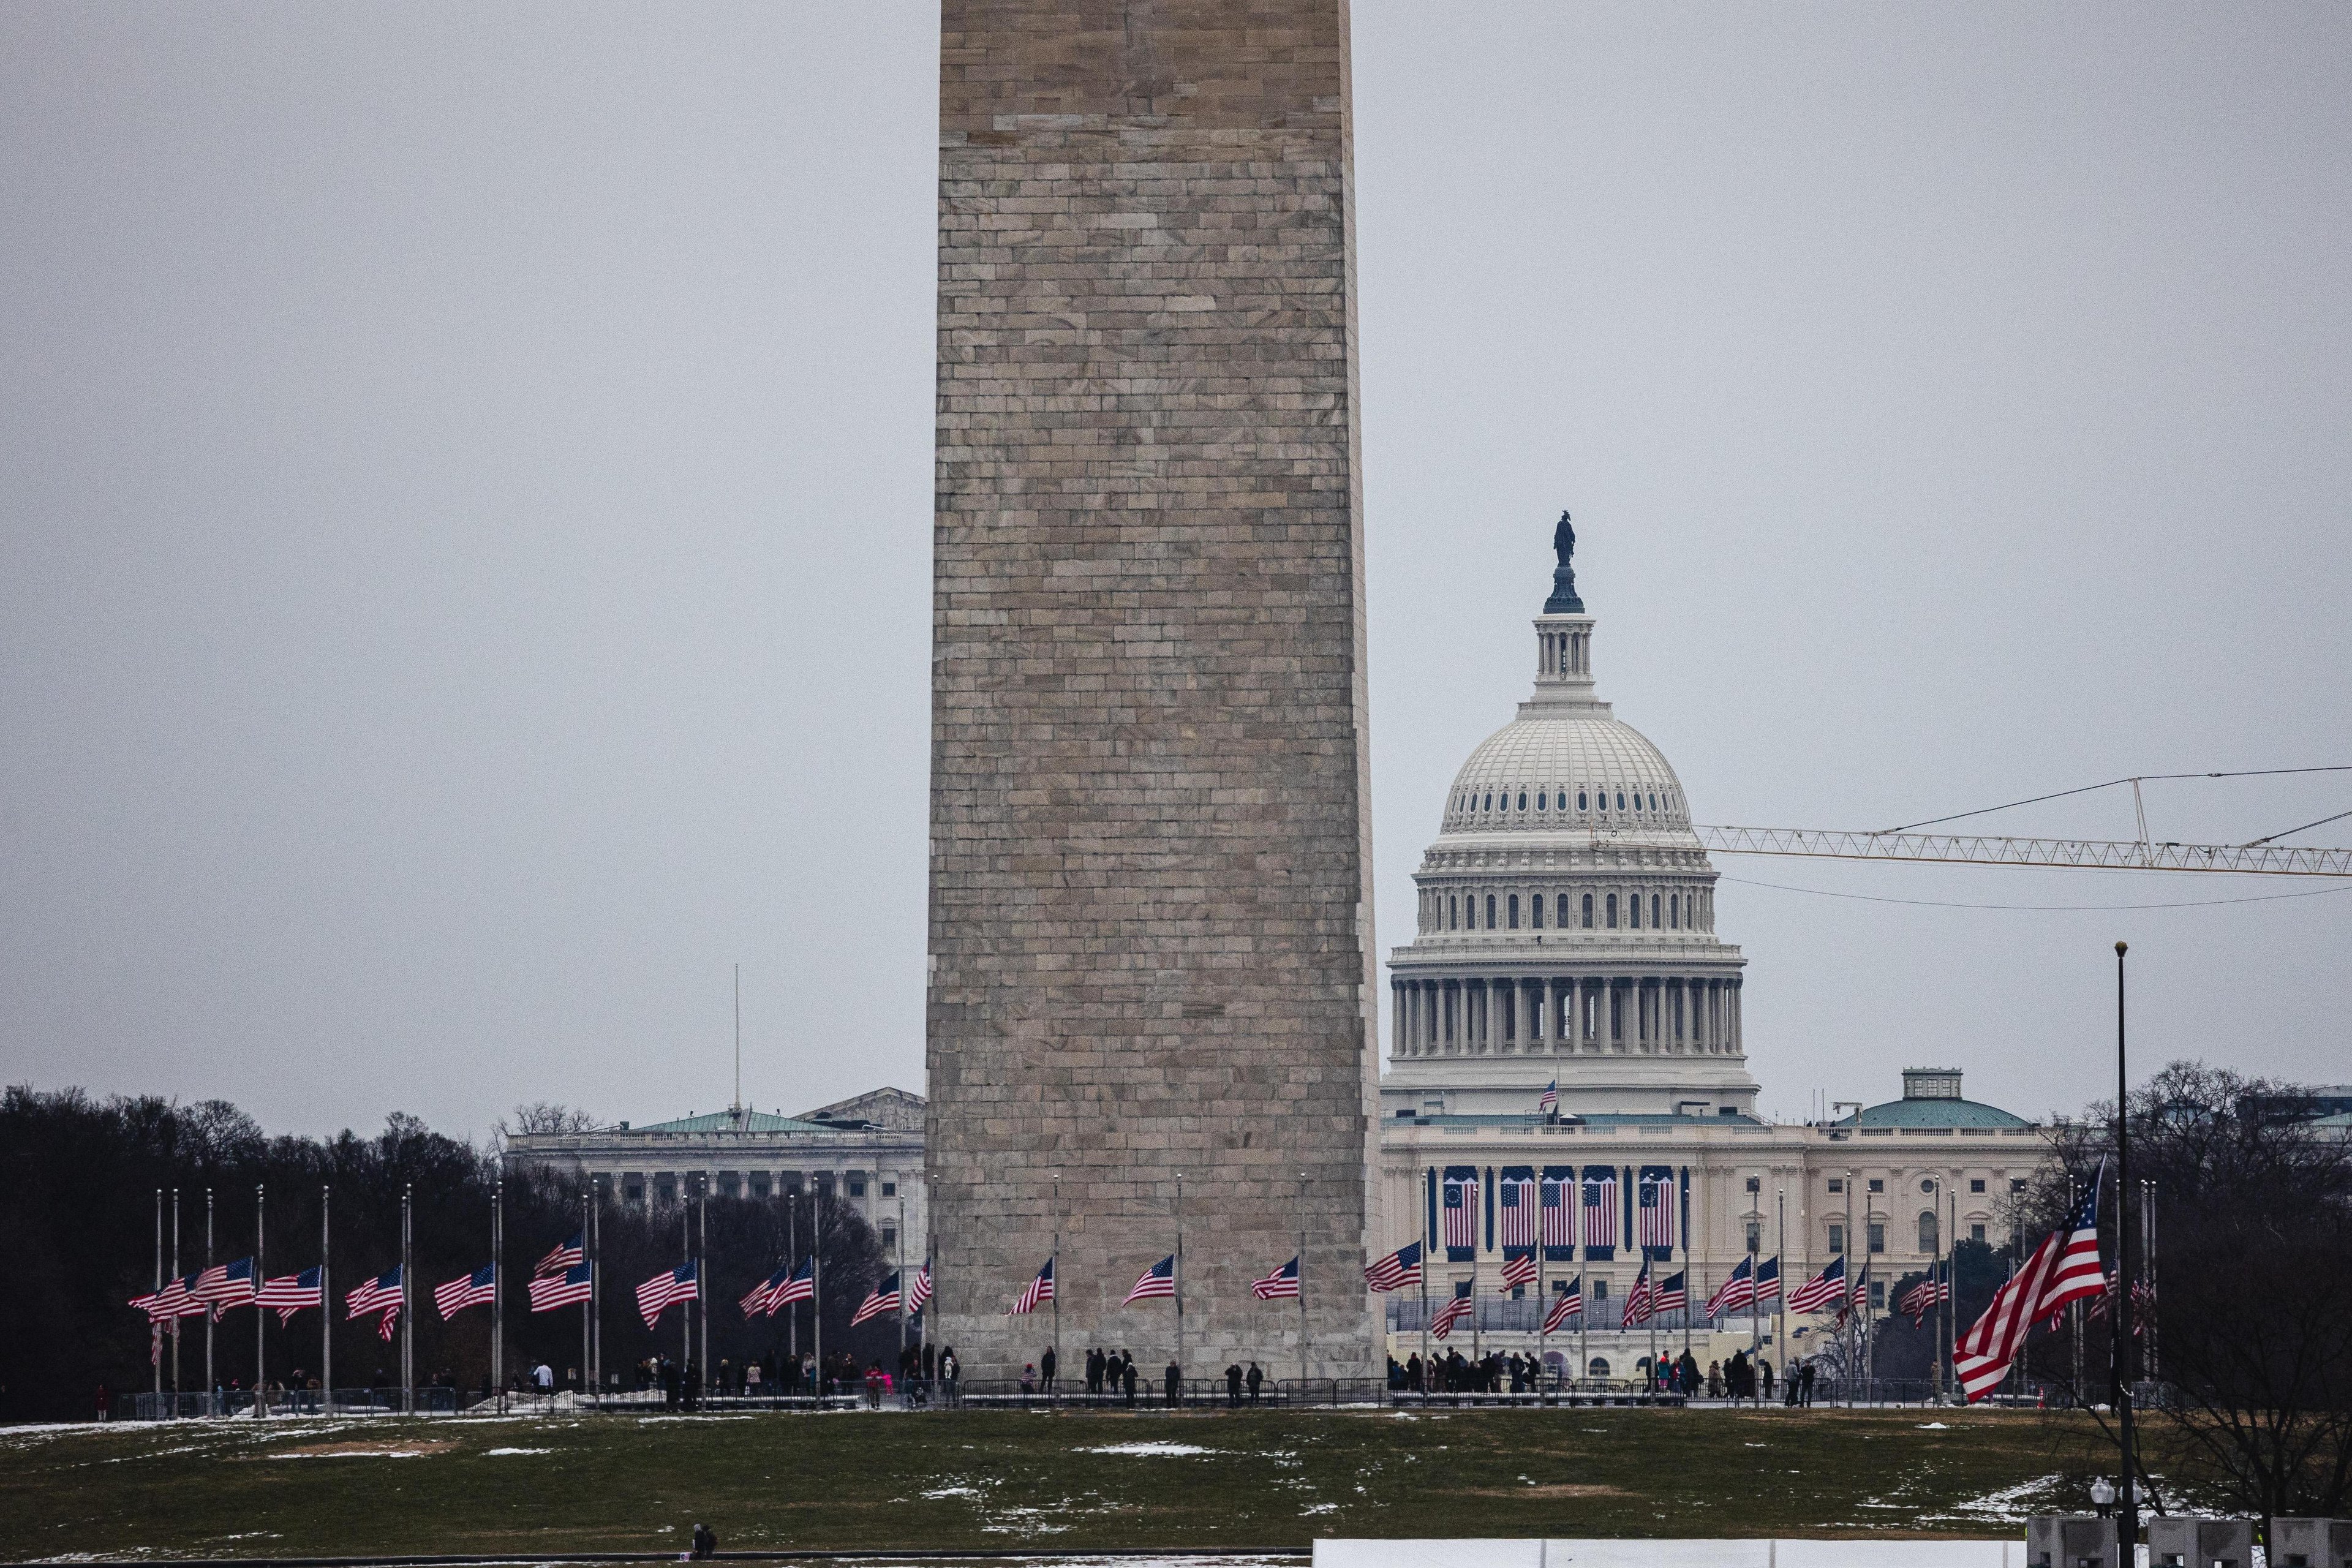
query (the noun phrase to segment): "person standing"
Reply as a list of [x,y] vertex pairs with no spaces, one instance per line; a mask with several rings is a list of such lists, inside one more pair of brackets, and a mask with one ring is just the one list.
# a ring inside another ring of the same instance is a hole
[[1166,1403],[1172,1408],[1180,1404],[1181,1384],[1181,1370],[1178,1363],[1171,1359],[1165,1368],[1163,1377]]
[[1760,1394],[1757,1403],[1768,1402],[1772,1396],[1774,1377],[1773,1370],[1769,1361],[1759,1356],[1756,1363],[1758,1374],[1760,1380]]
[[1264,1374],[1257,1363],[1254,1360],[1248,1366],[1245,1378],[1249,1401],[1254,1405],[1259,1404]]
[[1120,1377],[1126,1405],[1131,1408],[1136,1403],[1139,1377],[1134,1359],[1130,1351],[1122,1351],[1120,1357]]
[[1053,1347],[1049,1345],[1045,1350],[1038,1363],[1041,1375],[1043,1392],[1049,1397],[1054,1394],[1057,1363],[1057,1357]]

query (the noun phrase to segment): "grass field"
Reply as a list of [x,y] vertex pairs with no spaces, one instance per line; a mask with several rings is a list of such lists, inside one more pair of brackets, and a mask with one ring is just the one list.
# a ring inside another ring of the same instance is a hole
[[2011,1534],[2113,1462],[2088,1426],[2054,1414],[1630,1410],[1110,1415],[1000,1412],[406,1420],[389,1418],[0,1429],[0,1556],[17,1561],[60,1557],[264,1556],[680,1550],[696,1519],[710,1521],[727,1548],[1137,1548],[1303,1545],[1318,1536]]

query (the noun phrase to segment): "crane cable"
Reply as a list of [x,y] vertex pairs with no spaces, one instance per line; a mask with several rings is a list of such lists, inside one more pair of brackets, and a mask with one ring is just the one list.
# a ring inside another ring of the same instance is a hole
[[[1882,830],[1883,835],[1906,832],[1921,827],[1950,822],[2127,784],[2176,780],[2352,772],[2352,764],[2128,776],[1986,808],[1982,808]],[[2269,837],[2276,838],[2304,830],[2296,827]],[[2257,839],[2253,844],[2268,843],[2269,839]],[[2304,827],[2322,825],[2311,822]],[[2337,820],[2333,816],[2321,822]]]

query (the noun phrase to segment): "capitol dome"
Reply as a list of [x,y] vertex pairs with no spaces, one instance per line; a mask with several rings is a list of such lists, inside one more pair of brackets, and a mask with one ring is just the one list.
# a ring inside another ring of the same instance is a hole
[[1714,934],[1714,870],[1695,831],[1682,782],[1659,749],[1597,697],[1592,669],[1594,631],[1564,560],[1552,600],[1534,623],[1538,646],[1535,689],[1514,719],[1479,743],[1457,773],[1442,807],[1439,833],[1417,870],[1416,938],[1391,954],[1392,1037],[1382,1108],[1391,1117],[1536,1111],[1541,1091],[1555,1085],[1559,1113],[1571,1118],[1753,1118],[1757,1085],[1747,1070],[1739,1021],[1741,953]]

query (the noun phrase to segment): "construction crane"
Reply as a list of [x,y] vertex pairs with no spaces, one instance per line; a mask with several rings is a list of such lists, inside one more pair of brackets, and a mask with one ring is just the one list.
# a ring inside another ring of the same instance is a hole
[[1999,865],[2332,877],[2352,877],[2352,849],[2293,847],[2272,845],[2219,846],[2140,840],[2084,840],[1694,825],[1706,848],[1719,853]]
[[[2352,772],[2352,765],[2132,776],[1885,830],[1848,831],[1694,825],[1706,848],[1721,853],[1996,865],[2352,878],[2352,849],[2279,846],[2275,841],[2352,816],[2348,810],[2237,846],[2220,846],[2150,840],[2141,784],[2152,781]],[[1919,833],[1916,829],[2126,784],[2131,785],[2139,837],[2133,840],[2089,840]]]

